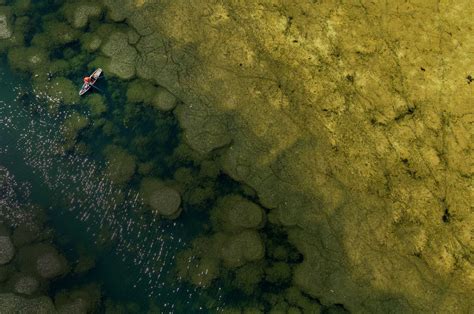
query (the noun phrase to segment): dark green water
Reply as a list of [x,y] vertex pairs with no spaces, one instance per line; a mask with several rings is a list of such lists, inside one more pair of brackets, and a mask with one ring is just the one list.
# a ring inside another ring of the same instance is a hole
[[[30,64],[25,66],[23,61],[31,57],[21,49],[9,48],[10,56],[0,55],[0,169],[7,168],[12,182],[9,196],[0,195],[0,222],[7,221],[15,227],[22,224],[29,214],[24,211],[34,205],[40,205],[46,216],[46,227],[53,231],[53,243],[67,259],[72,268],[85,258],[95,261],[94,267],[82,274],[71,272],[50,282],[46,292],[52,299],[62,291],[69,291],[92,283],[100,285],[101,301],[97,312],[117,313],[106,304],[126,307],[125,313],[169,312],[178,313],[201,312],[218,312],[224,308],[252,308],[266,311],[280,304],[286,307],[285,292],[291,285],[291,266],[300,263],[303,257],[288,243],[285,232],[264,222],[254,230],[265,248],[265,257],[241,267],[224,267],[217,248],[192,251],[191,255],[186,255],[195,238],[212,246],[210,239],[221,231],[218,223],[210,221],[209,213],[223,197],[235,195],[259,205],[258,199],[253,190],[234,181],[219,170],[217,151],[206,156],[199,156],[183,143],[182,134],[173,112],[162,112],[141,101],[128,100],[127,91],[134,84],[106,75],[96,85],[102,91],[92,90],[75,103],[57,99],[49,89],[57,79],[74,84],[74,97],[82,85],[82,77],[96,67],[90,64],[100,53],[86,53],[77,38],[43,52],[48,55],[42,69]],[[157,219],[144,204],[138,192],[143,179],[151,177],[163,181],[181,191],[183,211],[177,220]],[[42,33],[49,22],[66,24],[58,8],[64,2],[59,0],[34,1],[28,13],[18,13],[17,21],[28,21],[23,26],[24,47],[42,50],[35,44],[35,36]],[[107,174],[112,160],[104,150],[111,145],[133,158],[137,170],[121,184],[114,184]],[[96,114],[88,102],[100,94],[106,109]],[[86,32],[110,22],[102,16],[101,20],[93,20]],[[210,287],[200,288],[202,278],[208,275],[212,276]],[[184,280],[177,275],[176,259],[183,250],[180,270]],[[81,125],[78,121],[88,121],[71,134],[69,126]],[[201,261],[209,256],[217,270]],[[270,252],[283,249],[283,256]],[[265,271],[274,274],[265,280]],[[140,86],[152,83],[139,80]],[[4,199],[8,200],[7,207],[1,205]],[[49,45],[43,41],[37,45]]]
[[[144,212],[134,181],[122,191],[103,178],[104,161],[97,152],[112,140],[94,133],[82,136],[91,149],[87,155],[80,155],[72,153],[58,154],[61,141],[60,124],[72,113],[70,108],[61,109],[59,113],[52,115],[47,112],[45,103],[32,90],[28,77],[12,73],[3,59],[0,68],[0,164],[8,168],[17,183],[16,192],[21,202],[38,204],[47,210],[48,226],[54,229],[56,243],[71,261],[77,260],[79,252],[85,252],[96,259],[96,267],[84,276],[69,276],[53,283],[50,293],[82,283],[97,282],[101,284],[104,297],[123,302],[131,301],[137,303],[143,311],[153,302],[168,310],[200,307],[201,292],[180,282],[175,278],[173,267],[176,253],[187,245],[191,239],[202,231],[202,224],[206,222],[206,216],[187,208],[177,221],[157,220]],[[171,140],[161,139],[150,148],[150,155],[155,155],[157,164],[170,154],[178,142],[179,130],[170,115],[160,117],[169,125],[161,128]],[[153,126],[144,121],[138,130],[128,131],[124,129],[119,132],[124,143],[137,132],[149,132]],[[170,173],[172,169],[165,166],[157,170],[163,175]],[[219,303],[219,288],[215,287],[214,298]],[[115,102],[115,114],[119,114],[120,102]],[[110,88],[104,83],[102,88]],[[123,199],[118,201],[117,194]]]

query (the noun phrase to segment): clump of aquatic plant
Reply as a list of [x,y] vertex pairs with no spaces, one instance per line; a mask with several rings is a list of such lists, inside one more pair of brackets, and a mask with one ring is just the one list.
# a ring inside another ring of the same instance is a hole
[[104,97],[99,94],[95,93],[97,94],[92,94],[87,97],[85,101],[85,103],[89,106],[91,114],[92,117],[96,118],[100,116],[107,111],[107,108]]
[[65,150],[69,150],[73,148],[80,133],[84,129],[89,125],[89,119],[85,116],[79,113],[75,112],[69,116],[63,123],[61,128],[61,132],[63,136],[64,142],[63,146]]
[[44,31],[48,36],[52,45],[55,46],[62,46],[72,42],[78,40],[80,36],[80,31],[77,30],[71,27],[68,23],[58,21],[55,17],[51,18],[47,17],[43,23],[43,27]]
[[238,232],[247,229],[257,229],[263,227],[265,220],[265,214],[262,208],[256,204],[238,195],[229,195],[220,199],[211,212],[211,217],[215,230],[223,230],[227,232]]
[[70,80],[64,77],[56,77],[52,79],[45,81],[38,79],[34,79],[34,84],[35,90],[39,97],[44,98],[48,103],[55,104],[62,104],[69,105],[78,103],[80,99],[77,90],[77,85]]
[[94,34],[88,33],[84,33],[80,38],[81,45],[82,49],[90,53],[95,51],[100,48],[100,47],[102,43],[102,39],[98,36]]
[[105,43],[101,47],[101,52],[106,56],[110,58],[109,60],[105,65],[107,72],[122,79],[132,79],[135,75],[135,62],[138,56],[138,54],[135,48],[128,43],[128,35],[118,31],[108,36],[108,38]]
[[109,145],[104,149],[103,153],[107,161],[107,167],[105,171],[108,178],[114,183],[119,185],[127,183],[132,177],[135,173],[136,167],[136,159],[133,155],[129,154],[126,150],[118,146],[114,145]]
[[8,60],[10,65],[13,69],[25,72],[34,72],[38,69],[45,65],[49,60],[48,54],[46,50],[42,48],[32,46],[30,47],[16,47],[9,49],[8,54]]
[[61,313],[92,313],[96,311],[100,303],[101,294],[100,287],[96,284],[90,284],[74,289],[68,290],[64,290],[57,293],[55,297],[55,301],[56,309]]
[[69,266],[65,257],[59,253],[57,249],[51,245],[44,243],[38,243],[25,246],[20,249],[18,253],[18,263],[20,271],[26,273],[34,274],[43,279],[50,279],[65,275],[69,272]]
[[68,21],[74,28],[78,29],[82,29],[86,27],[92,20],[97,20],[101,17],[102,13],[102,8],[99,3],[68,3],[62,7],[62,11]]
[[181,197],[178,191],[174,188],[166,185],[166,184],[155,178],[146,178],[142,180],[140,187],[140,194],[144,201],[151,209],[153,213],[170,219],[174,219],[178,217],[181,211]]

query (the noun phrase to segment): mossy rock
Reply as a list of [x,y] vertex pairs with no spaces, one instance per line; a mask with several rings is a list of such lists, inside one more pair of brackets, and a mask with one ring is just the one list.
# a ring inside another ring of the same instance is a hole
[[33,72],[38,69],[45,65],[48,61],[48,54],[46,50],[38,47],[30,46],[32,47],[17,47],[11,48],[8,52],[8,60],[10,65],[13,69],[22,71],[27,72]]
[[13,12],[16,16],[20,16],[28,14],[31,11],[32,7],[32,0],[15,0],[12,5],[12,8]]
[[101,48],[101,52],[106,56],[110,58],[109,62],[105,66],[106,71],[122,79],[127,80],[133,78],[135,75],[135,63],[138,56],[137,52],[133,46],[128,43],[128,34],[119,31],[116,31],[108,36],[108,38]]
[[98,50],[102,44],[104,40],[100,37],[94,34],[88,33],[84,33],[81,37],[80,39],[82,48],[88,52],[90,53]]
[[69,291],[63,290],[56,294],[55,299],[55,303],[58,313],[92,313],[96,311],[100,303],[101,294],[100,287],[95,284],[91,284],[73,289]]
[[217,233],[216,238],[216,244],[220,251],[220,256],[225,266],[229,268],[235,268],[243,265],[248,262],[258,261],[264,257],[265,248],[260,236],[256,231],[248,230],[236,235],[229,235],[221,236]]
[[84,129],[88,127],[90,122],[89,118],[79,113],[75,112],[66,119],[63,123],[61,127],[61,132],[63,136],[64,142],[64,149],[69,150],[73,148],[80,133]]
[[217,259],[210,257],[202,257],[198,262],[193,265],[189,271],[190,273],[190,282],[194,285],[199,287],[206,288],[210,286],[213,280],[217,278],[219,274],[219,262]]
[[127,89],[127,101],[134,103],[150,103],[154,96],[156,91],[156,87],[146,80],[136,79],[129,83]]
[[306,313],[321,313],[322,309],[321,303],[320,305],[318,301],[309,298],[302,293],[298,288],[294,287],[289,287],[285,292],[285,298],[290,305],[296,306],[302,309]]
[[238,268],[235,272],[235,278],[233,282],[233,285],[248,295],[252,295],[257,290],[258,286],[263,279],[264,273],[262,265],[255,263],[250,263]]
[[12,240],[16,247],[21,247],[25,245],[30,244],[34,242],[40,238],[41,230],[42,232],[42,227],[38,224],[21,224],[13,231]]
[[18,296],[12,293],[0,293],[0,304],[2,304],[2,310],[6,313],[32,313],[45,314],[56,313],[54,305],[52,301],[49,297],[44,296],[33,298],[29,298]]
[[169,111],[175,108],[177,101],[176,97],[163,87],[158,87],[155,92],[153,96],[151,101],[151,105],[155,108],[161,111]]
[[238,195],[228,195],[219,200],[217,206],[211,211],[211,219],[216,230],[222,230],[230,232],[238,232],[245,229],[257,229],[263,226],[265,222],[265,214],[262,208],[256,204]]
[[[25,16],[15,18],[13,23],[11,24],[13,33],[6,39],[0,39],[0,52],[5,52],[9,49],[13,47],[21,47],[25,45],[25,33],[27,33],[30,22],[30,18]],[[11,18],[10,23],[13,21]],[[8,18],[7,21],[8,23]],[[7,34],[9,33],[4,33]]]
[[12,11],[10,7],[4,6],[0,6],[0,40],[4,40],[8,39],[12,36],[13,32],[13,30],[12,26],[13,22]]
[[112,21],[117,22],[121,22],[125,20],[128,16],[132,14],[133,10],[133,1],[131,0],[104,0],[104,5],[107,7],[108,11],[108,15],[107,15]]
[[152,210],[156,214],[170,219],[174,219],[178,217],[181,211],[181,198],[179,192],[175,189],[171,187],[167,186],[159,180],[154,178],[146,178],[142,180],[140,187],[140,194],[144,201]]
[[88,106],[89,106],[91,113],[92,117],[98,117],[105,113],[107,110],[107,104],[106,106],[104,97],[98,94],[91,94],[93,95],[88,95],[85,101]]
[[3,265],[9,263],[13,258],[15,254],[15,248],[11,239],[9,236],[0,236],[0,265]]
[[99,4],[95,3],[76,3],[72,4],[66,4],[63,8],[64,13],[68,21],[74,28],[79,29],[85,28],[92,19],[99,19],[102,13],[102,8]]
[[[69,105],[77,104],[80,98],[78,94],[78,86],[68,79],[63,77],[55,77],[50,81],[46,83],[38,80],[35,82],[35,86],[40,88],[40,90],[43,89],[44,91],[51,100],[62,104]],[[40,84],[44,84],[42,88]]]
[[44,279],[50,279],[62,276],[69,272],[69,267],[66,259],[53,246],[42,243],[30,245],[19,248],[18,257],[18,264],[19,268],[23,273],[36,275]]
[[128,182],[132,177],[135,173],[136,167],[136,158],[124,149],[120,147],[113,145],[109,145],[104,149],[103,153],[107,160],[107,165],[106,174],[109,179],[115,184],[122,185]]
[[40,282],[35,276],[18,273],[11,280],[13,283],[13,289],[15,293],[22,295],[33,295],[37,292],[40,287]]
[[73,28],[67,23],[51,19],[47,19],[43,24],[44,33],[48,34],[51,41],[56,46],[60,46],[68,44],[74,41],[78,40],[81,34],[80,31]]
[[277,262],[272,264],[265,268],[265,280],[268,282],[275,284],[285,284],[291,281],[292,275],[292,273],[291,268],[289,264],[285,262]]

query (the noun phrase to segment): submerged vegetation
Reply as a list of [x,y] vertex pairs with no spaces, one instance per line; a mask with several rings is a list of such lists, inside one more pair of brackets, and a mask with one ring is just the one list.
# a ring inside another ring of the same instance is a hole
[[[160,286],[175,282],[200,292],[197,304],[172,304],[171,310],[220,310],[231,313],[406,312],[424,312],[429,310],[465,312],[472,309],[472,221],[465,198],[472,172],[459,158],[467,155],[465,95],[469,93],[465,84],[453,102],[459,106],[455,110],[441,102],[442,113],[430,105],[449,98],[458,87],[429,89],[423,79],[445,85],[424,69],[428,66],[457,82],[443,64],[437,64],[425,41],[414,43],[410,30],[401,34],[393,29],[413,29],[412,22],[404,18],[385,21],[381,9],[398,14],[400,7],[380,8],[378,4],[337,8],[329,3],[276,4],[275,9],[248,1],[248,8],[231,3],[208,6],[198,1],[136,1],[0,0],[0,49],[11,68],[31,79],[34,98],[44,105],[49,115],[58,117],[61,149],[53,152],[58,156],[93,159],[102,165],[99,176],[111,184],[109,196],[117,205],[136,193],[143,203],[127,210],[139,216],[138,224],[155,220],[173,226],[189,218],[200,226],[186,237],[186,247],[176,254],[173,275],[160,279]],[[105,299],[98,283],[90,282],[62,291],[50,291],[50,280],[86,274],[95,268],[94,258],[86,254],[73,266],[53,244],[53,235],[45,225],[9,225],[5,227],[0,228],[0,301],[13,308],[36,306],[66,312],[79,311],[144,312],[142,306]],[[105,76],[85,98],[77,96],[82,77],[98,67],[104,68]],[[104,248],[115,246],[113,225],[91,233]],[[436,52],[457,60],[454,67],[461,68],[466,60],[445,47]],[[424,19],[423,9],[408,6],[403,9]],[[147,305],[152,313],[167,303],[154,295],[160,304]],[[461,41],[463,33],[454,32],[456,22],[451,20],[452,33]],[[155,247],[150,256],[160,255],[162,248]],[[151,266],[158,274],[165,266]]]

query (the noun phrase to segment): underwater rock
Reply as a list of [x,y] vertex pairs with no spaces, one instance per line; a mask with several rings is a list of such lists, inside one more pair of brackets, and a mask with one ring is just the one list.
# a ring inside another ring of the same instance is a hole
[[109,38],[101,48],[101,52],[105,55],[110,58],[110,61],[106,64],[105,71],[118,77],[125,80],[133,78],[135,75],[135,62],[138,55],[136,49],[128,43],[128,35],[125,33],[119,32],[115,32],[110,34]]
[[248,262],[258,261],[264,257],[265,249],[263,242],[259,234],[255,231],[248,230],[234,236],[225,236],[217,243],[220,243],[220,256],[225,266],[229,268],[235,268],[243,265]]
[[12,35],[12,18],[11,9],[8,7],[4,6],[0,6],[0,40],[9,39]]
[[9,49],[13,47],[17,47],[21,46],[25,44],[25,35],[29,26],[30,18],[26,16],[15,17],[13,24],[11,26],[12,34],[9,38],[5,39],[0,39],[0,52],[5,52]]
[[21,247],[27,244],[29,244],[35,241],[39,236],[42,228],[35,224],[23,224],[19,226],[13,231],[12,240],[13,242],[16,247]]
[[28,313],[47,314],[56,313],[55,308],[53,303],[49,297],[43,296],[31,299],[26,298],[16,295],[12,293],[0,293],[0,303],[2,306],[0,310],[3,313]]
[[3,265],[9,263],[13,258],[15,254],[15,248],[9,236],[0,236],[0,265]]
[[108,162],[106,170],[106,174],[114,184],[124,184],[128,182],[134,174],[136,169],[136,160],[134,156],[130,154],[124,149],[118,146],[110,145],[105,148],[103,152]]
[[40,284],[38,280],[35,277],[27,275],[19,275],[14,281],[14,289],[15,293],[27,295],[31,295],[35,293],[38,289]]
[[49,82],[43,83],[45,82],[35,81],[35,87],[37,88],[37,92],[44,92],[51,100],[51,102],[60,103],[69,105],[78,103],[80,99],[77,90],[77,85],[70,80],[66,78],[62,77],[56,77]]
[[[462,2],[456,8],[445,2],[441,7],[371,3],[355,7],[349,4],[295,2],[288,6],[281,1],[270,4],[247,1],[245,5],[225,3],[209,8],[205,4],[171,1],[166,7],[148,0],[127,15],[128,10],[121,16],[143,36],[136,45],[141,54],[137,64],[138,74],[164,87],[183,102],[174,110],[184,131],[184,140],[196,151],[206,155],[219,147],[221,168],[235,180],[246,184],[256,191],[260,204],[274,211],[274,222],[283,226],[291,241],[304,256],[303,262],[294,270],[293,279],[303,293],[318,299],[325,305],[340,304],[353,312],[412,311],[469,312],[473,305],[470,296],[474,288],[469,252],[473,250],[469,199],[472,171],[468,161],[472,150],[468,127],[472,122],[471,108],[472,86],[463,79],[472,61],[468,52],[472,39],[466,26],[471,24],[469,2]],[[419,32],[437,33],[440,18],[449,35],[441,36],[436,44],[428,37],[420,39]]]
[[107,7],[108,11],[108,17],[115,22],[121,22],[125,20],[132,12],[133,6],[133,0],[104,0],[104,5]]
[[[215,115],[220,115],[206,105],[194,104],[188,105],[184,103],[180,103],[176,108],[175,112],[184,131],[184,139],[191,148],[202,154],[207,154],[216,149],[224,147],[230,144],[232,139],[231,139],[228,128],[229,121],[227,116],[222,116],[222,119],[214,119]],[[186,130],[194,130],[191,132],[186,132]]]
[[99,49],[102,43],[102,39],[98,36],[94,34],[88,33],[84,33],[81,37],[80,39],[83,49],[90,53],[90,52],[94,52]]
[[141,79],[136,79],[128,84],[127,93],[127,101],[134,103],[141,103],[141,102],[149,104],[152,100],[156,92],[156,88],[150,81]]
[[33,72],[42,67],[48,60],[48,53],[44,49],[32,46],[30,47],[19,47],[11,48],[8,52],[8,59],[10,66],[14,69],[26,72]]
[[100,116],[107,111],[107,108],[104,97],[98,94],[91,94],[93,95],[88,95],[88,96],[85,102],[89,106],[91,113],[92,117],[98,117]]
[[233,283],[235,286],[246,294],[249,295],[253,294],[257,288],[258,284],[262,281],[264,273],[263,268],[260,264],[256,263],[250,263],[238,268],[235,272],[235,279]]
[[66,5],[64,8],[66,16],[69,22],[73,27],[78,29],[83,28],[89,23],[90,19],[100,17],[103,9],[97,4],[90,4],[75,4],[70,6]]
[[209,287],[214,279],[218,278],[220,271],[220,260],[216,255],[215,243],[214,239],[206,237],[200,237],[193,240],[192,248],[179,252],[176,259],[176,268],[178,277],[180,280],[184,279],[199,287],[205,288]]
[[71,313],[93,313],[95,312],[100,301],[101,296],[101,292],[99,286],[95,284],[91,284],[84,286],[67,291],[62,291],[58,293],[55,297],[55,303],[58,313],[62,313],[66,314]]
[[63,256],[51,245],[43,243],[30,245],[19,248],[18,257],[18,262],[19,268],[22,273],[36,274],[40,277],[46,279],[51,279],[65,274],[69,271],[67,262],[64,256]]
[[256,229],[262,227],[264,223],[265,214],[262,208],[256,204],[238,195],[229,195],[219,200],[217,205],[211,212],[211,218],[216,230],[222,230],[230,232],[237,232],[246,229]]
[[285,262],[277,262],[265,268],[265,280],[268,282],[272,283],[281,284],[289,282],[291,280],[292,274],[291,268],[289,264]]
[[85,273],[94,268],[96,263],[95,259],[93,257],[89,256],[80,256],[79,260],[77,264],[74,269],[74,272],[77,273]]
[[15,0],[12,5],[12,9],[15,16],[21,16],[27,14],[31,9],[32,0]]
[[50,279],[61,275],[65,273],[65,259],[61,256],[55,252],[47,252],[47,253],[40,255],[36,261],[36,270],[40,276],[46,279]]
[[63,136],[64,140],[64,144],[63,146],[64,150],[69,150],[73,148],[76,143],[77,138],[82,130],[86,128],[89,124],[89,118],[79,113],[75,112],[72,115],[66,119],[61,127],[61,132]]
[[167,186],[162,182],[154,178],[146,178],[142,180],[140,187],[140,194],[144,200],[147,205],[151,208],[154,213],[158,214],[170,219],[174,219],[178,217],[181,211],[181,198],[179,192],[172,188]]
[[78,40],[81,34],[79,30],[72,28],[68,23],[55,20],[49,20],[43,23],[44,32],[47,34],[50,41],[53,46],[60,46],[68,44]]
[[289,287],[285,292],[285,299],[289,304],[297,307],[302,309],[303,313],[321,313],[322,307],[316,300],[310,299],[301,292],[298,288],[294,287]]
[[210,286],[213,280],[217,278],[219,273],[219,262],[217,259],[210,257],[203,257],[191,267],[194,268],[189,270],[190,274],[190,282],[195,285],[199,287],[205,288]]
[[14,268],[12,264],[8,264],[6,265],[0,265],[0,283],[7,281],[14,272]]
[[163,111],[169,111],[175,108],[177,101],[176,97],[163,87],[158,87],[158,88],[155,93],[151,102],[152,106],[157,109]]

